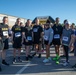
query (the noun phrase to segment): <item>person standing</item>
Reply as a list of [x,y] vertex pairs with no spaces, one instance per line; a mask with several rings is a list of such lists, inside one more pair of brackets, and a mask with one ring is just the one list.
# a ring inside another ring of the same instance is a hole
[[41,45],[42,37],[43,29],[39,24],[39,19],[36,19],[35,22],[36,23],[33,27],[33,43],[36,50],[36,51],[33,55],[33,56],[37,54],[35,53],[39,53],[38,59],[39,58],[41,57]]
[[[65,29],[65,25],[67,21],[68,23],[68,20],[66,18],[63,23],[64,24],[63,29]],[[64,48],[62,45],[63,51],[63,55],[59,56],[61,57],[65,57],[65,53]]]
[[13,46],[14,49],[13,54],[14,58],[13,59],[13,63],[17,62],[16,61],[16,50],[18,50],[18,61],[21,62],[22,62],[20,57],[22,42],[23,44],[23,35],[24,35],[23,31],[23,27],[21,26],[20,25],[21,19],[19,18],[17,18],[16,23],[12,28],[12,32],[13,32],[12,36]]
[[[76,59],[76,28],[75,31],[75,36],[74,47],[74,55]],[[76,69],[76,62],[72,67],[72,68]]]
[[29,18],[27,21],[27,26],[24,27],[24,29],[25,35],[23,44],[25,45],[26,49],[26,61],[27,61],[31,58],[33,57],[30,55],[30,49],[33,43],[33,33],[31,25],[31,22]]
[[44,37],[44,42],[46,49],[46,58],[42,61],[45,63],[50,61],[51,60],[50,55],[50,45],[52,45],[53,35],[53,30],[54,29],[50,28],[50,24],[48,23],[45,24]]
[[[74,31],[75,34],[75,25],[76,24],[72,23],[70,28]],[[74,44],[72,44],[70,53],[74,53]]]
[[54,26],[52,28],[54,32],[53,43],[55,47],[56,57],[52,59],[56,61],[56,64],[59,64],[59,57],[60,59],[59,52],[59,48],[61,44],[61,39],[63,28],[59,23],[60,20],[57,16],[56,20],[56,24],[54,24]]
[[74,32],[71,28],[70,30],[70,26],[69,22],[66,22],[65,27],[65,29],[63,29],[62,36],[62,44],[64,48],[66,59],[66,61],[62,64],[65,66],[67,66],[69,62],[69,50],[71,47],[73,43],[74,45]]
[[8,30],[9,28],[7,24],[8,22],[8,17],[4,16],[3,19],[3,23],[0,23],[0,28],[2,31],[3,38],[2,36],[4,47],[2,51],[2,64],[9,66],[9,65],[5,60],[6,56],[5,58],[6,54],[6,50],[9,48],[8,41],[8,36],[9,38]]
[[[3,44],[3,33],[2,33],[2,29],[0,28],[0,56],[1,56],[2,53],[2,51],[4,47],[4,44]],[[1,61],[0,61],[0,71],[2,71],[2,68],[1,68]],[[1,58],[1,57],[0,57]]]

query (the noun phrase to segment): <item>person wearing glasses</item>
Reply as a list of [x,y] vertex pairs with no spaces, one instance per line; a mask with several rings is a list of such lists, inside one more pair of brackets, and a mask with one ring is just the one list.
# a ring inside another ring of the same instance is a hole
[[50,46],[52,45],[53,35],[53,30],[54,29],[50,28],[50,24],[48,23],[45,24],[44,35],[44,42],[46,50],[46,58],[42,61],[45,63],[49,62],[51,60],[50,53]]

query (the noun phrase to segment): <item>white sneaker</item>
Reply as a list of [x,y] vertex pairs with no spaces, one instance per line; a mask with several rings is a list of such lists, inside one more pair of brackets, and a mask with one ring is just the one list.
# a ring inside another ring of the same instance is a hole
[[51,62],[51,57],[49,57],[48,58]]
[[46,58],[42,61],[45,63],[49,62],[49,59]]
[[62,64],[64,65],[62,66],[66,66],[70,63],[66,62]]

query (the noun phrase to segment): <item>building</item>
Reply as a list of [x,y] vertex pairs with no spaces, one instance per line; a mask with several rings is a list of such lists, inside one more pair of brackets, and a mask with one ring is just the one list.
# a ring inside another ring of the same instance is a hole
[[8,18],[8,23],[9,27],[12,27],[15,23],[17,18],[20,18],[22,23],[23,23],[24,26],[25,24],[27,20],[28,19],[17,17],[18,16],[13,16],[5,14],[0,14],[0,23],[1,23],[4,16],[7,16]]

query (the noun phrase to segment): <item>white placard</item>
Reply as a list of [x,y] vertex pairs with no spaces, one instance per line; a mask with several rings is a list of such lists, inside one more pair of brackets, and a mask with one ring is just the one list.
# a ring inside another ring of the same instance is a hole
[[21,35],[20,31],[19,33],[18,31],[16,34],[15,32],[15,37],[20,37]]
[[55,36],[54,34],[54,39],[59,39],[60,37],[59,33],[58,35],[57,33]]

